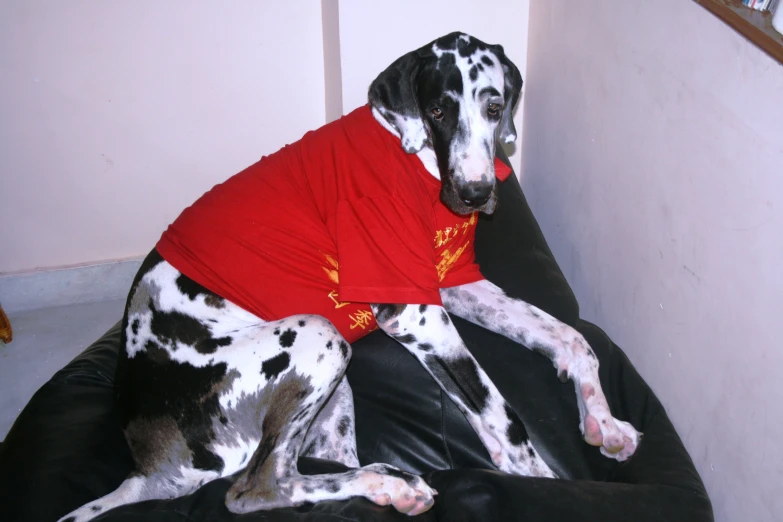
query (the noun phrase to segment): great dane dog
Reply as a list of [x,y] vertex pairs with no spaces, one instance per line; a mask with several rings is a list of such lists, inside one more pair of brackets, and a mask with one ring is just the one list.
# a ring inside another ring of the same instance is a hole
[[[613,418],[600,384],[596,356],[581,334],[536,307],[508,296],[473,269],[471,239],[477,211],[492,214],[496,205],[495,143],[517,139],[511,115],[522,88],[522,76],[499,45],[489,45],[462,33],[452,33],[396,60],[370,85],[368,106],[314,132],[211,190],[178,218],[144,262],[130,290],[123,322],[123,343],[116,376],[117,405],[136,468],[115,491],[76,510],[60,521],[82,522],[121,504],[182,496],[219,477],[238,474],[225,499],[229,511],[241,513],[359,496],[414,516],[431,508],[436,492],[419,477],[382,463],[360,466],[356,453],[353,400],[345,375],[353,340],[377,325],[414,355],[463,412],[499,470],[518,475],[555,477],[532,445],[523,425],[466,348],[448,314],[455,314],[549,357],[561,378],[574,381],[584,439],[610,458],[622,461],[633,455],[641,436],[630,424]],[[352,469],[343,473],[303,476],[296,469],[300,454],[338,461]],[[430,193],[436,200],[418,201]]]

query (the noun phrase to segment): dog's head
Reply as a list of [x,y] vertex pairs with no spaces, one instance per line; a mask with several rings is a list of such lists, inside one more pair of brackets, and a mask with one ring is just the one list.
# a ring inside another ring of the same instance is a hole
[[464,215],[477,210],[490,214],[494,211],[497,201],[494,161],[497,138],[508,144],[516,140],[516,132],[511,114],[520,94],[523,82],[519,69],[506,57],[502,46],[486,44],[468,35],[454,32],[396,60],[374,80],[369,89],[369,103],[400,136],[402,146],[407,153],[417,153],[426,147],[434,150],[442,183],[441,200],[453,212]]

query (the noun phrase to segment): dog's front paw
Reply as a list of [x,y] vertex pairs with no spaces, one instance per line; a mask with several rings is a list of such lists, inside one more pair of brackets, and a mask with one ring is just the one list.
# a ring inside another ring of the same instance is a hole
[[527,438],[519,436],[513,437],[508,436],[508,429],[498,432],[497,425],[477,416],[472,423],[477,434],[487,450],[494,465],[501,471],[512,474],[526,476],[557,478],[557,476],[540,456]]
[[600,448],[602,454],[619,461],[624,461],[634,454],[643,436],[630,423],[616,419],[609,414],[608,404],[604,407],[598,407],[589,403],[594,394],[594,388],[590,385],[584,385],[581,392],[585,407],[585,415],[579,426],[585,441],[589,444]]
[[541,457],[529,441],[527,441],[518,446],[507,447],[499,454],[492,454],[493,463],[497,466],[499,470],[507,473],[524,476],[552,478],[558,477]]
[[630,423],[612,418],[621,434],[622,440],[621,444],[617,440],[609,444],[602,444],[600,449],[601,453],[607,457],[612,458],[621,462],[626,460],[634,454],[641,441],[643,434],[637,431]]

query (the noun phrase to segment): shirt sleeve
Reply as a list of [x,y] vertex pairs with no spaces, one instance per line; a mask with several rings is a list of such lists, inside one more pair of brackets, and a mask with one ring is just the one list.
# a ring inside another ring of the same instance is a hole
[[435,266],[432,232],[432,217],[424,207],[416,208],[395,197],[365,197],[353,201],[347,200],[339,202],[336,216],[337,222],[336,238],[339,261],[339,294],[341,300],[368,303],[441,304],[438,275]]

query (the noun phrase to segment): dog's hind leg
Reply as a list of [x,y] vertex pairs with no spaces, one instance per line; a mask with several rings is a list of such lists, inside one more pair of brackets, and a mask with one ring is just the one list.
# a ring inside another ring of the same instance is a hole
[[196,489],[203,483],[207,481],[207,477],[178,477],[174,479],[168,475],[157,473],[147,476],[136,473],[132,473],[116,490],[75,510],[59,520],[58,522],[81,522],[89,520],[109,510],[122,505],[148,500],[173,498],[190,493]]
[[354,404],[352,392],[346,377],[343,377],[331,396],[318,413],[311,425],[305,438],[301,455],[314,457],[339,462],[351,468],[359,467],[356,445]]
[[[326,401],[341,382],[350,357],[350,347],[328,321],[309,317],[297,332],[295,349],[288,351],[291,357],[288,369],[280,374],[267,389],[262,400],[267,406],[261,425],[261,440],[251,458],[226,496],[226,505],[234,514],[285,507],[326,500],[342,500],[361,495],[379,505],[392,505],[399,511],[413,515],[423,512],[432,506],[434,493],[421,478],[382,464],[376,464],[342,473],[307,476],[299,474],[296,465],[308,429]],[[327,409],[322,420],[335,418],[334,412]],[[345,383],[338,395],[338,399],[350,390]],[[340,413],[337,407],[335,427],[339,430]],[[319,431],[333,423],[322,421]]]

